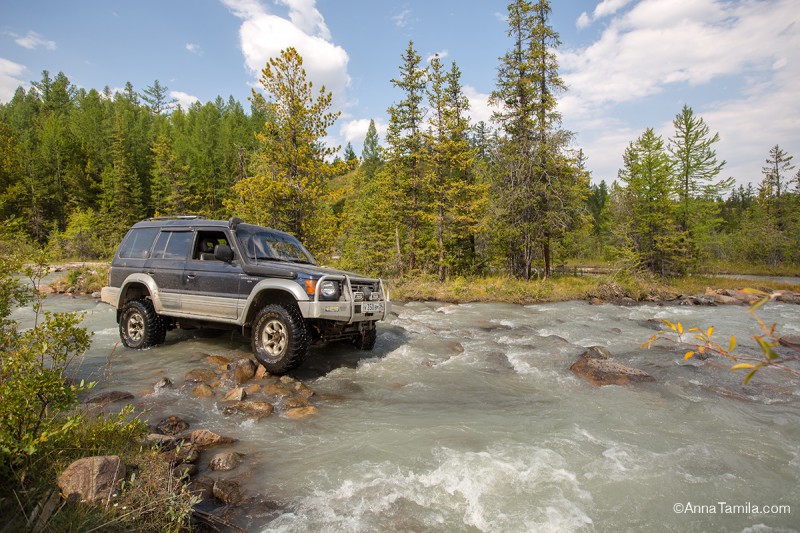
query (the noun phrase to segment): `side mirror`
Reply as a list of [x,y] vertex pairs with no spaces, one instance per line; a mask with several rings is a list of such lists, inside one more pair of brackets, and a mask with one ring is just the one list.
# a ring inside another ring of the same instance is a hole
[[214,251],[214,255],[215,259],[230,263],[233,259],[233,251],[229,245],[216,245]]

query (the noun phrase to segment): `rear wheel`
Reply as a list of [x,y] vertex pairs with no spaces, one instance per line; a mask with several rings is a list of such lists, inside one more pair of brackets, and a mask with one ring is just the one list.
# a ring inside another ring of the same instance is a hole
[[121,340],[126,347],[134,349],[141,349],[160,344],[164,342],[166,335],[165,321],[156,313],[151,300],[141,299],[143,300],[133,300],[125,303],[120,313],[119,328]]
[[295,306],[267,305],[258,312],[252,325],[252,347],[255,357],[263,364],[267,371],[273,374],[283,374],[300,364],[308,352],[309,346],[309,338],[303,317]]

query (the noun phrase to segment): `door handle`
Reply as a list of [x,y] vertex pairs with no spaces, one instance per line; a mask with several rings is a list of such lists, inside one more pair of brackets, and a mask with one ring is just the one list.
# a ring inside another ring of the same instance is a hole
[[187,278],[188,280],[192,280],[195,279],[196,275],[194,274],[187,274]]

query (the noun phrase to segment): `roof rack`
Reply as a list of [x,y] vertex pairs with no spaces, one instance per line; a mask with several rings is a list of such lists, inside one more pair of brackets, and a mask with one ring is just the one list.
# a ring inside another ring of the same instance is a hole
[[206,217],[199,215],[185,215],[183,216],[165,216],[151,217],[145,220],[149,221],[172,220],[204,220]]

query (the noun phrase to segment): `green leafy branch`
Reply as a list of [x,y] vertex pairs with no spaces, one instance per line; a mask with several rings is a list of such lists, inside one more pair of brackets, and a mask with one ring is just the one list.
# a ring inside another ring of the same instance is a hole
[[[731,336],[726,347],[712,339],[715,327],[711,326],[706,330],[695,327],[685,330],[680,322],[673,323],[667,320],[662,321],[672,332],[660,331],[643,344],[642,348],[650,349],[655,342],[664,341],[678,346],[690,348],[684,355],[684,362],[697,354],[716,354],[727,358],[736,363],[731,367],[732,371],[748,370],[743,382],[746,386],[757,372],[766,367],[772,367],[800,377],[800,370],[787,364],[800,359],[800,346],[783,341],[776,333],[776,324],[767,325],[756,315],[756,311],[772,300],[783,294],[783,290],[768,293],[754,289],[744,289],[743,292],[759,296],[758,300],[750,306],[748,310],[760,326],[761,334],[752,337],[756,342],[762,352],[760,356],[752,356],[734,355],[733,352],[737,345],[736,336]],[[775,348],[780,345],[790,350],[788,354],[778,353]]]

